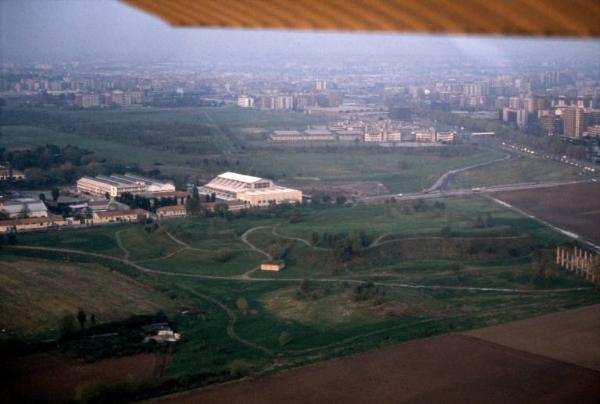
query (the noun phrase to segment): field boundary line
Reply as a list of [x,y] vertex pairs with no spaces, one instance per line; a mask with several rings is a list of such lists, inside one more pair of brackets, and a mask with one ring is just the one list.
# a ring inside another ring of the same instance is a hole
[[517,207],[511,204],[500,199],[495,198],[489,195],[484,195],[496,203],[506,208],[510,209],[539,223],[570,238],[581,242],[585,244],[597,253],[600,253],[600,246],[588,240],[573,232],[560,228]]

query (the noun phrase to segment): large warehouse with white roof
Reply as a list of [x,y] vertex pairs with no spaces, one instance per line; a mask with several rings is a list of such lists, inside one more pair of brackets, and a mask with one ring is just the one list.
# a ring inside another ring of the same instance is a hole
[[250,206],[267,206],[271,203],[298,203],[302,201],[302,192],[298,190],[277,186],[271,181],[267,179],[230,172],[226,172],[216,177],[207,184],[198,188],[199,193],[207,195],[215,194],[219,199],[228,200],[240,200],[246,203]]

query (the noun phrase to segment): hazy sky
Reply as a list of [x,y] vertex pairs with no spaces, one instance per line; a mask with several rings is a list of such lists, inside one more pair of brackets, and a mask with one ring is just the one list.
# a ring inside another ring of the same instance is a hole
[[247,30],[189,29],[173,28],[158,18],[113,0],[0,0],[0,40],[2,61],[62,61],[100,59],[105,60],[195,60],[239,57],[244,58],[270,56],[325,58],[337,55],[350,56],[385,56],[420,55],[437,53],[460,53],[475,60],[484,58],[491,59],[540,53],[548,55],[567,54],[571,57],[582,55],[592,55],[600,60],[600,40],[544,40],[516,39],[508,40],[495,38],[397,35],[320,33]]

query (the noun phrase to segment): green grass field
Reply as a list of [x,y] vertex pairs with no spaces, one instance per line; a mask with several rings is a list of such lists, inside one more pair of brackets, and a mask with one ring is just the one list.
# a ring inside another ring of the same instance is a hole
[[[416,202],[354,207],[302,207],[298,223],[289,223],[289,210],[262,216],[247,215],[241,218],[196,217],[163,221],[160,228],[150,232],[135,224],[46,233],[18,234],[17,245],[65,248],[123,258],[127,257],[153,273],[105,258],[58,252],[42,252],[5,246],[0,252],[4,288],[0,285],[0,301],[14,300],[20,303],[11,306],[12,327],[31,337],[43,337],[50,328],[41,315],[29,316],[51,295],[49,310],[59,313],[76,305],[102,314],[105,321],[131,313],[164,309],[184,339],[172,347],[167,377],[184,378],[204,372],[230,371],[242,374],[283,369],[423,337],[486,326],[578,306],[600,303],[600,292],[573,274],[550,266],[543,278],[532,272],[532,258],[541,251],[551,252],[554,244],[569,241],[562,235],[481,196],[442,199],[444,209],[429,200],[424,208]],[[334,247],[313,243],[313,232],[320,241],[324,233],[340,235],[362,233],[366,244],[343,261]],[[241,240],[244,233],[252,246],[270,252],[283,251],[286,267],[279,273],[252,271],[266,258]],[[167,232],[186,244],[176,243]],[[173,306],[187,309],[174,313]]]
[[175,302],[162,294],[158,294],[150,287],[118,273],[103,265],[92,263],[70,262],[33,258],[26,258],[3,253],[0,262],[0,302],[2,306],[0,313],[0,327],[7,330],[2,336],[13,335],[26,339],[57,336],[61,319],[65,314],[76,315],[81,308],[89,315],[94,312],[98,322],[118,321],[137,314],[152,314],[160,310],[171,313],[176,306]]
[[450,184],[450,189],[456,189],[519,183],[563,181],[579,180],[594,177],[594,174],[585,174],[579,169],[556,161],[538,158],[520,156],[515,159],[500,162],[479,168],[462,172],[454,176]]
[[[278,150],[269,150],[273,146],[263,140],[274,129],[302,129],[310,125],[325,124],[329,119],[290,112],[249,110],[229,106],[225,107],[183,108],[178,109],[144,108],[116,110],[84,111],[38,109],[4,110],[0,137],[3,147],[28,147],[53,143],[63,146],[70,144],[94,151],[98,156],[128,163],[137,163],[148,169],[157,166],[167,175],[184,176],[194,174],[206,180],[227,169],[275,179],[283,183],[310,189],[312,184],[323,185],[365,181],[382,183],[392,192],[408,192],[419,191],[429,186],[446,171],[498,158],[502,153],[481,147],[471,149],[467,145],[436,148],[383,150],[383,148],[342,146],[342,150],[325,145],[314,144],[307,150],[303,147],[291,147],[285,151],[285,145],[277,145]],[[517,159],[499,163],[458,174],[450,184],[453,189],[514,183],[579,179],[583,178],[576,169],[553,161],[521,156]],[[262,145],[260,150],[245,150],[245,142]],[[227,159],[231,165],[217,165],[220,159]]]
[[[187,380],[205,373],[228,371],[237,375],[270,372],[420,338],[485,326],[600,302],[600,293],[579,277],[551,266],[542,277],[532,271],[535,257],[570,239],[483,196],[476,196],[390,203],[381,205],[344,207],[300,206],[300,220],[290,223],[290,210],[232,218],[192,217],[164,220],[158,229],[132,224],[17,234],[17,245],[72,250],[79,253],[15,248],[5,244],[0,247],[0,328],[6,328],[10,335],[33,341],[57,336],[58,324],[65,313],[75,314],[79,309],[96,314],[100,323],[122,320],[132,315],[165,311],[183,339],[169,348],[170,360],[165,379]],[[470,145],[414,149],[347,146],[339,150],[326,145],[274,149],[264,138],[274,129],[302,129],[311,124],[326,123],[325,118],[286,112],[268,112],[227,107],[211,108],[74,111],[43,110],[44,114],[2,123],[0,140],[3,147],[27,147],[49,143],[78,145],[106,158],[158,168],[165,174],[194,175],[206,180],[227,169],[274,179],[283,185],[304,187],[345,183],[380,182],[392,193],[422,191],[449,170],[499,158],[503,153]],[[523,182],[582,179],[573,168],[527,156],[458,174],[450,186],[464,188]],[[256,270],[267,254],[282,255],[286,266],[281,272],[263,272]]]
[[28,147],[50,143],[61,145],[71,144],[92,150],[99,156],[127,162],[172,164],[193,163],[189,156],[214,156],[235,151],[239,142],[254,138],[262,140],[266,134],[277,128],[291,128],[302,129],[311,124],[324,123],[324,119],[296,113],[243,110],[233,107],[217,108],[189,108],[175,109],[145,108],[114,110],[79,111],[42,109],[7,110],[1,128],[3,146],[9,147]]
[[415,192],[431,186],[442,174],[453,169],[495,159],[501,157],[500,153],[486,149],[477,149],[465,154],[453,156],[440,156],[439,151],[435,149],[414,151],[416,150],[399,149],[393,152],[372,150],[364,151],[351,150],[337,153],[279,153],[268,155],[241,156],[240,162],[244,172],[291,182],[295,185],[308,186],[313,182],[326,183],[366,181],[382,182],[392,192]]

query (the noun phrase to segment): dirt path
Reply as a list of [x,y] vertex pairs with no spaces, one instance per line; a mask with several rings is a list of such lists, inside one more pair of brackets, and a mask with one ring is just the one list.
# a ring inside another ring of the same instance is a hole
[[157,261],[170,258],[188,249],[189,248],[183,247],[170,253],[164,256],[142,260],[131,261],[137,263],[141,263]]
[[165,234],[173,241],[177,244],[180,245],[185,248],[192,249],[193,247],[183,241],[178,239],[171,234],[171,233],[166,230],[164,230]]
[[279,233],[276,228],[278,226],[274,226],[272,232],[273,235],[284,239],[296,241],[300,242],[311,248],[319,250],[324,250],[329,251],[333,250],[333,249],[325,247],[316,246],[307,240],[302,238],[286,236]]
[[[370,245],[365,249],[370,249],[382,246],[388,244],[396,242],[405,241],[411,241],[434,240],[440,240],[445,238],[440,236],[418,237],[397,238],[381,241],[385,236],[385,235],[379,237]],[[486,240],[500,240],[523,239],[528,237],[526,236],[498,236],[496,237],[487,237]],[[480,239],[480,237],[451,237],[450,240],[475,240]]]
[[196,291],[187,287],[179,286],[182,289],[193,295],[209,302],[221,308],[226,314],[229,319],[227,327],[227,333],[229,337],[243,344],[262,351],[268,355],[272,355],[274,353],[271,350],[261,345],[254,343],[243,338],[236,334],[235,329],[235,324],[237,319],[235,313],[226,305],[222,302],[209,296]]
[[[101,258],[125,264],[130,266],[142,272],[175,277],[204,279],[209,280],[223,280],[253,282],[280,282],[297,283],[302,282],[305,278],[258,278],[244,277],[243,275],[225,276],[172,272],[152,269],[144,267],[134,262],[117,257],[96,253],[91,253],[82,251],[60,248],[33,246],[17,246],[13,245],[6,248],[39,251],[46,251],[80,255]],[[446,290],[458,290],[488,292],[519,293],[535,294],[544,293],[557,293],[588,290],[593,287],[566,288],[560,289],[530,289],[496,288],[457,286],[412,284],[404,283],[374,282],[374,285],[391,287],[415,289]],[[313,278],[312,281],[317,282],[333,283],[341,281],[352,284],[360,284],[365,282],[363,280],[355,279],[327,278]]]
[[241,237],[241,241],[248,246],[253,250],[265,256],[269,261],[273,259],[272,255],[261,249],[252,244],[247,238],[249,234],[257,230],[272,227],[270,226],[258,226],[250,229],[243,233]]
[[367,248],[368,249],[376,247],[381,243],[384,238],[390,235],[389,233],[384,233],[375,239]]
[[116,232],[115,233],[115,238],[118,246],[124,253],[124,255],[123,259],[127,261],[129,260],[129,252],[125,247],[122,242],[122,241],[120,237],[120,233],[124,230],[120,230]]

